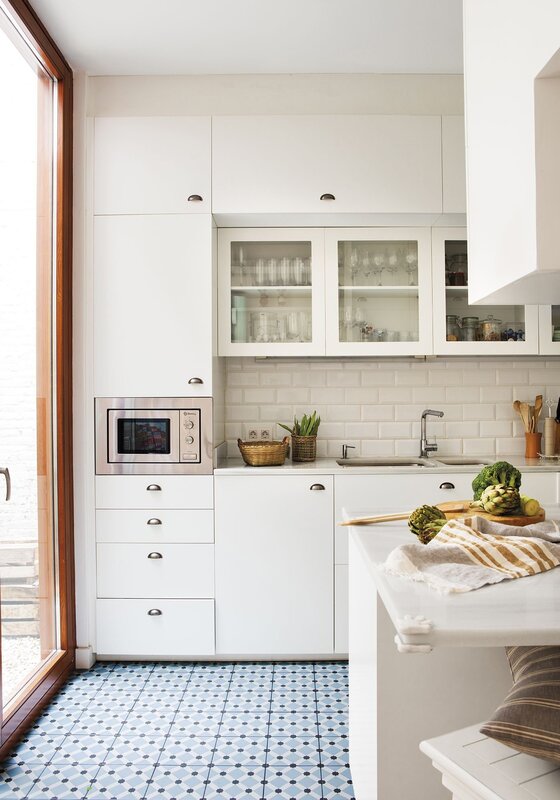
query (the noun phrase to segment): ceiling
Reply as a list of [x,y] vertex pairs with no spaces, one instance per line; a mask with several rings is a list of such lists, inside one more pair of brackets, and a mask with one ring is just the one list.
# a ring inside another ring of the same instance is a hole
[[290,73],[378,73],[457,74],[462,72],[462,0],[111,0],[31,0],[32,5],[72,66],[95,75],[144,75]]

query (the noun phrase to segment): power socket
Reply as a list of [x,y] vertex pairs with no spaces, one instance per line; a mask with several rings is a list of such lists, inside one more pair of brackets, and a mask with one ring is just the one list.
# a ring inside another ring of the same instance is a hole
[[262,441],[273,441],[273,433],[272,426],[268,426],[261,425],[259,428],[259,439]]
[[256,424],[247,424],[243,427],[245,427],[245,441],[256,441],[260,439],[260,427]]

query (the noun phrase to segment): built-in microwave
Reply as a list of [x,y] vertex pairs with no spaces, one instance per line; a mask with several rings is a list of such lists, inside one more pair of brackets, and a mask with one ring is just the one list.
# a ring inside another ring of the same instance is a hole
[[95,418],[96,428],[96,474],[211,474],[213,469],[212,439],[212,398],[97,398]]

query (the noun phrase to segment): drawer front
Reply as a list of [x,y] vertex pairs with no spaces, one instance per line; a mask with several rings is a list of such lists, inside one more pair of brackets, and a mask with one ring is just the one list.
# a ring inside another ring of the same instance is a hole
[[117,476],[96,476],[96,507],[102,509],[146,509],[150,510],[165,509],[213,509],[213,476],[173,475],[119,475]]
[[148,544],[97,543],[97,596],[101,598],[214,598],[214,546],[207,544],[162,544],[156,542]]
[[213,655],[215,651],[214,616],[214,600],[129,599],[123,600],[101,599],[97,601],[97,656],[105,657],[178,658]]
[[335,476],[335,564],[348,564],[348,528],[341,527],[337,524],[343,519],[343,509],[361,515],[373,516],[379,513],[397,513],[412,510],[419,505],[466,499],[472,497],[472,480],[477,473],[446,474],[356,475]]
[[172,509],[126,510],[113,510],[105,509],[96,511],[96,534],[97,542],[145,543],[151,545],[155,543],[212,543],[214,539],[213,510],[176,510]]

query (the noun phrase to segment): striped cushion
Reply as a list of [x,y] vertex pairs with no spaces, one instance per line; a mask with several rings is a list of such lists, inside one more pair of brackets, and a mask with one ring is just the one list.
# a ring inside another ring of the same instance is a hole
[[560,646],[540,646],[538,647],[510,647],[506,649],[514,682],[512,689],[490,720],[481,729],[481,733],[493,738],[519,751],[560,763]]

